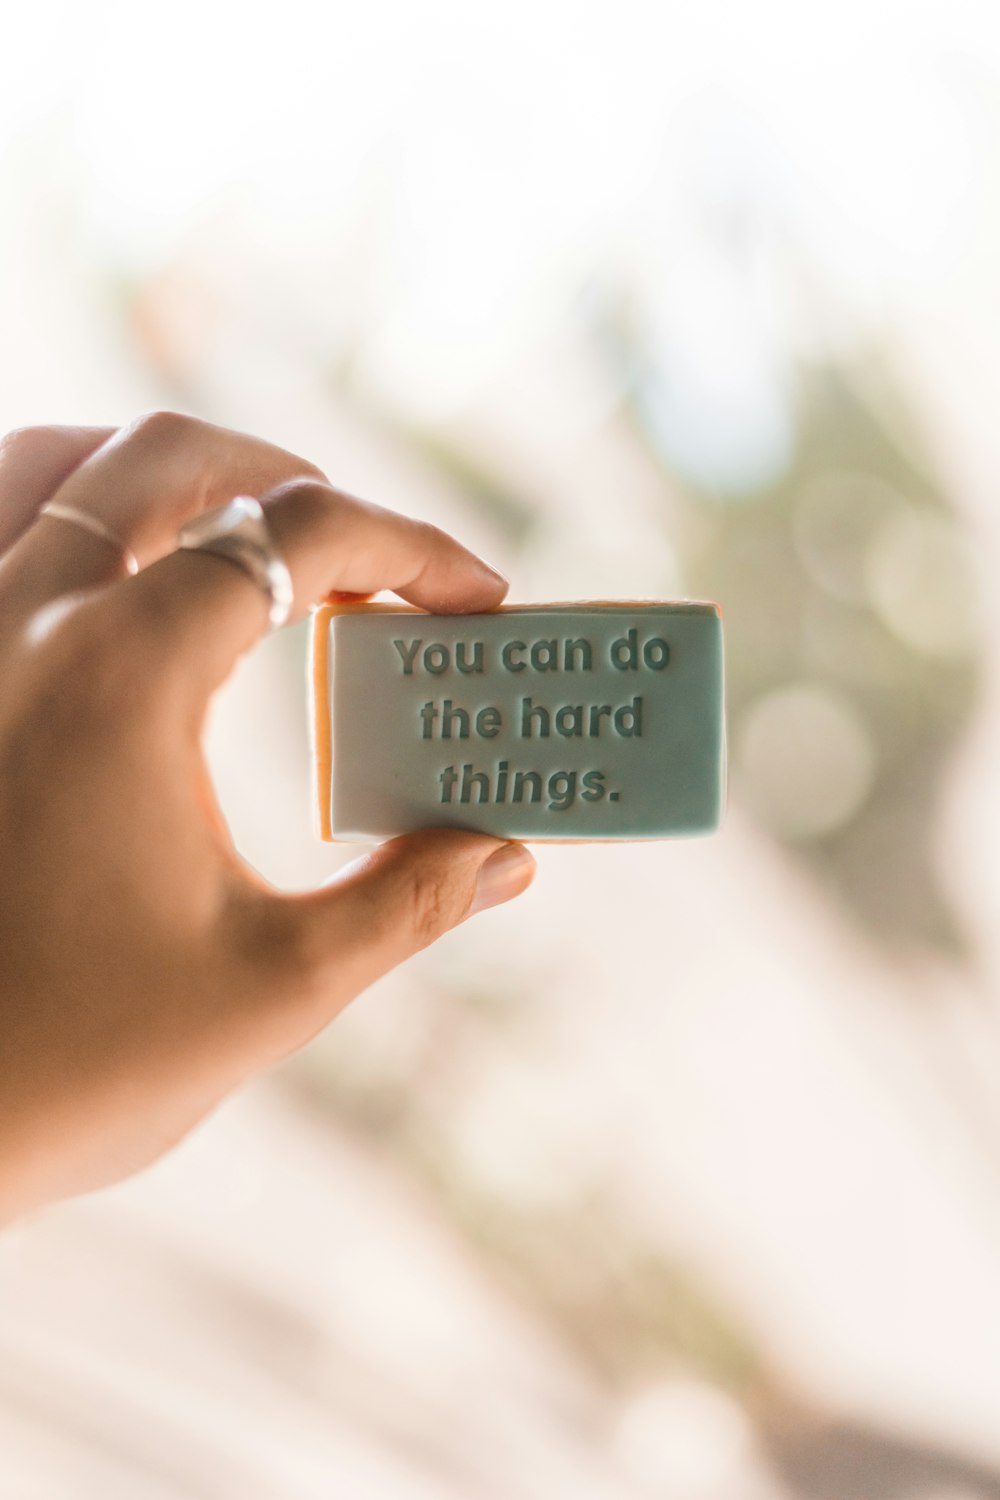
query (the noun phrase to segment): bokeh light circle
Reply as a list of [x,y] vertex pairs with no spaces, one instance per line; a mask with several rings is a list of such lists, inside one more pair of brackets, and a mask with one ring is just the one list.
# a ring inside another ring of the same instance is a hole
[[871,597],[886,626],[907,646],[931,657],[957,657],[971,652],[977,637],[978,614],[972,572],[963,535],[946,516],[909,509],[887,518],[874,535],[866,559],[866,570]]
[[876,766],[875,748],[868,728],[848,697],[827,687],[806,683],[768,692],[753,705],[746,716],[738,740],[737,770],[741,794],[761,821],[784,838],[808,838],[828,834],[847,823],[863,803],[873,783]]

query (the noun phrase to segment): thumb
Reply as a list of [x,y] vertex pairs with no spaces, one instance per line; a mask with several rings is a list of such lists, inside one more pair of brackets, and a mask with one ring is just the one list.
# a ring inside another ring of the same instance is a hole
[[471,915],[515,897],[531,883],[537,865],[524,846],[478,834],[449,830],[429,830],[394,838],[350,863],[319,891],[290,902],[300,929],[296,950],[307,955],[322,994],[327,1020],[373,981]]

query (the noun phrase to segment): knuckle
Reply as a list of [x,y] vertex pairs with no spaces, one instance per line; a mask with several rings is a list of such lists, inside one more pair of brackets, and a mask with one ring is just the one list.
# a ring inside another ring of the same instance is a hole
[[432,522],[416,517],[410,517],[410,522],[417,540],[429,550],[438,546],[448,540],[447,535],[442,529]]
[[307,520],[330,511],[331,505],[336,500],[336,495],[321,477],[304,474],[286,481],[270,491],[267,497],[268,506],[279,501],[282,509],[293,512]]
[[419,518],[407,518],[412,528],[412,536],[415,552],[421,560],[424,570],[432,560],[440,557],[454,548],[453,542],[446,532],[433,523]]
[[269,492],[265,506],[270,521],[275,525],[279,542],[289,537],[307,536],[326,546],[337,546],[341,539],[345,508],[341,497],[331,487],[320,481],[298,476]]
[[308,460],[302,458],[297,454],[291,454],[298,469],[298,473],[292,482],[298,482],[315,485],[321,485],[325,487],[329,485],[328,477],[322,469]]
[[418,867],[409,874],[409,914],[412,931],[421,947],[428,946],[458,921],[467,905],[468,894],[464,881],[457,879],[454,871]]
[[194,417],[169,409],[157,409],[140,415],[129,426],[125,435],[125,441],[136,442],[156,448],[187,442],[204,424]]
[[52,442],[53,430],[45,426],[25,426],[10,430],[0,437],[0,463],[30,461],[32,457],[46,451]]

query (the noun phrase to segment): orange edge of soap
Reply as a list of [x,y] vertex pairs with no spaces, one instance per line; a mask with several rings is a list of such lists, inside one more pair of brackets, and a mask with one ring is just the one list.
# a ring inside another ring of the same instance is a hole
[[[322,604],[313,613],[311,628],[311,655],[312,659],[310,703],[314,752],[313,791],[314,806],[318,811],[320,837],[327,842],[340,842],[333,833],[331,807],[332,777],[332,721],[329,687],[329,619],[338,614],[387,612],[423,614],[427,612],[405,603],[346,601]],[[496,612],[565,607],[596,609],[627,606],[635,608],[660,608],[669,603],[691,603],[713,608],[721,619],[722,609],[716,601],[698,600],[665,601],[664,600],[621,600],[551,601],[547,604],[502,604]],[[552,839],[542,837],[518,842],[559,843],[578,843],[587,841]],[[631,842],[631,840],[602,840],[599,842]]]

